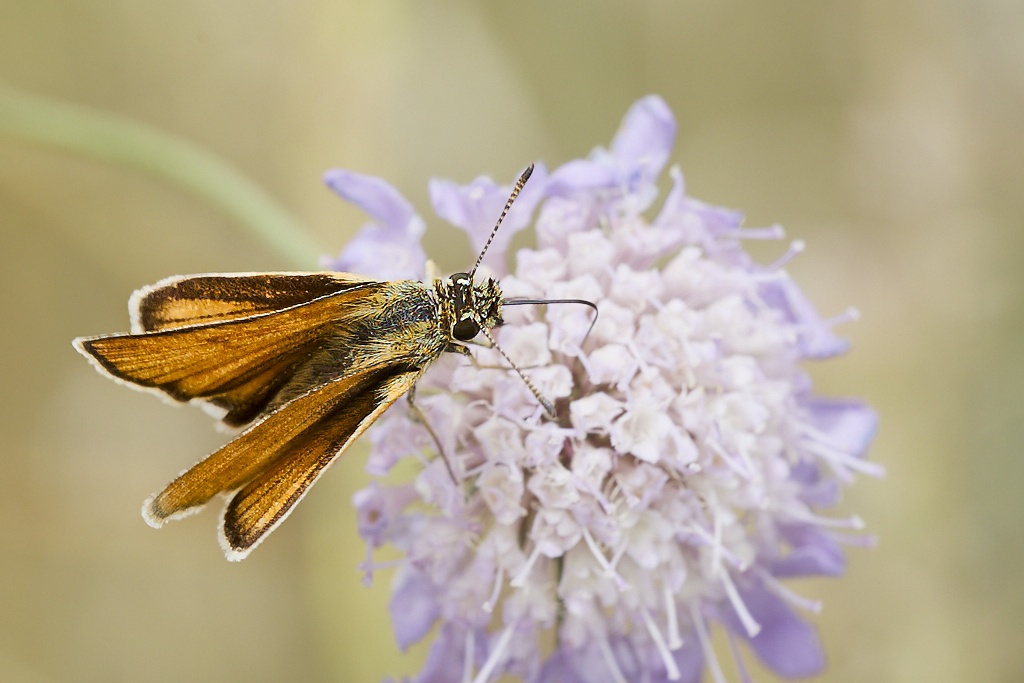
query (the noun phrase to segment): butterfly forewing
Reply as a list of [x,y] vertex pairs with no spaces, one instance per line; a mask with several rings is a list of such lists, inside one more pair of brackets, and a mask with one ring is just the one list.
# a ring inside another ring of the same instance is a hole
[[344,324],[347,318],[360,314],[368,291],[385,288],[387,283],[365,282],[357,286],[281,310],[211,323],[168,329],[142,334],[104,336],[77,340],[79,348],[93,358],[103,370],[117,379],[139,386],[158,389],[177,400],[208,399],[230,411],[236,408],[251,415],[253,403],[258,404],[270,394],[274,383],[280,384],[287,379],[287,370],[297,365],[336,327]]
[[215,274],[172,277],[134,292],[129,304],[133,333],[149,332],[218,322],[278,311],[371,282],[362,277],[345,273],[283,273]]

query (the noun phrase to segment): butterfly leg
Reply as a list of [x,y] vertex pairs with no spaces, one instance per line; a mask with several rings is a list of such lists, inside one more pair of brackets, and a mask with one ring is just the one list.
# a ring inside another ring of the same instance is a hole
[[416,418],[425,428],[433,440],[452,480],[455,485],[459,486],[460,482],[456,477],[451,463],[443,447],[439,438],[429,422],[426,415],[415,402],[415,384],[407,394],[407,398],[410,409]]

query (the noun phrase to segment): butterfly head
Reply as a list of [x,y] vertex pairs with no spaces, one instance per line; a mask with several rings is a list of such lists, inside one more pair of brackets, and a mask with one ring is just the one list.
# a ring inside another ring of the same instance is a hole
[[501,312],[502,294],[498,285],[493,279],[488,278],[479,283],[474,283],[470,274],[464,273],[456,273],[450,277],[448,282],[444,283],[450,308],[450,334],[456,341],[469,341],[478,335],[481,329],[489,329],[502,324]]

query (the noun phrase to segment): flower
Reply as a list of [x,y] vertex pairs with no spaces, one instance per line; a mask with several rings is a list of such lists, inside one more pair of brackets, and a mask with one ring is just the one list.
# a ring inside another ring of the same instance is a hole
[[[539,682],[698,681],[704,668],[723,680],[709,640],[712,628],[724,628],[742,672],[741,642],[779,675],[798,678],[820,672],[824,658],[815,630],[799,613],[820,608],[783,585],[787,577],[842,574],[844,544],[859,543],[860,520],[823,515],[857,473],[881,476],[882,468],[863,459],[878,419],[862,402],[816,396],[801,361],[835,356],[847,348],[832,328],[854,314],[822,319],[783,268],[803,246],[797,242],[774,265],[758,266],[743,249],[744,239],[781,239],[781,228],[741,228],[741,214],[688,198],[679,169],[670,169],[671,186],[657,210],[658,181],[674,142],[675,122],[665,102],[651,95],[632,106],[611,146],[532,179],[510,227],[524,228],[535,210],[536,246],[515,253],[515,268],[500,281],[506,297],[583,299],[596,303],[600,317],[583,305],[505,307],[506,325],[493,332],[500,346],[556,409],[551,419],[530,389],[494,349],[474,348],[474,363],[453,354],[435,363],[417,387],[417,401],[439,444],[402,402],[387,412],[371,430],[370,472],[382,476],[404,457],[424,463],[414,482],[398,485],[375,483],[354,498],[369,551],[388,543],[402,551],[391,603],[397,643],[405,649],[440,624],[425,668],[415,682],[495,680],[501,673]],[[380,244],[409,249],[403,265],[417,262],[422,224],[399,194],[379,180],[333,172],[330,185],[368,211],[382,227],[369,227],[347,248],[339,265],[370,264]],[[466,188],[435,181],[430,190],[436,211],[467,232],[478,248],[509,190],[480,178]],[[483,267],[504,274],[507,236],[489,249]],[[397,261],[390,258],[375,275],[390,276]],[[555,642],[552,654],[541,656],[544,642]]]

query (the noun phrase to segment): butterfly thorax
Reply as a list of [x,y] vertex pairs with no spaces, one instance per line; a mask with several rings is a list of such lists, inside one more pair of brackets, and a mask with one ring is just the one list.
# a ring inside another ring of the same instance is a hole
[[439,321],[441,329],[454,341],[470,341],[483,329],[490,329],[502,324],[501,312],[502,294],[497,282],[490,278],[474,284],[470,273],[456,273],[446,280],[438,279],[433,282],[439,305]]

